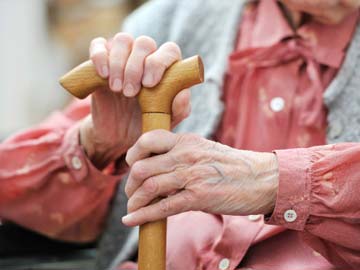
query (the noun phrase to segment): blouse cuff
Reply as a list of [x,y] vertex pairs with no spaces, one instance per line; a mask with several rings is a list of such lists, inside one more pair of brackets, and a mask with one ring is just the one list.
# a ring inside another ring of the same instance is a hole
[[78,182],[84,181],[86,179],[97,182],[101,179],[101,183],[106,179],[109,181],[114,180],[118,181],[121,175],[111,175],[109,168],[102,171],[98,170],[92,163],[89,159],[84,149],[80,143],[79,136],[79,125],[75,125],[66,132],[64,139],[64,143],[63,148],[64,149],[63,156],[65,163],[74,179]]
[[280,225],[289,229],[301,231],[303,230],[310,214],[310,203],[311,181],[311,175],[310,170],[312,162],[311,152],[306,149],[290,149],[288,150],[279,150],[275,151],[278,160],[279,168],[279,185],[275,207],[271,216],[267,221],[268,224],[275,225]]

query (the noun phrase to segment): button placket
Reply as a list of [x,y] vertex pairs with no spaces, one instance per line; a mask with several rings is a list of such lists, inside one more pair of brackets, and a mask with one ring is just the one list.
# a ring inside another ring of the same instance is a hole
[[279,112],[283,110],[285,106],[285,100],[281,97],[274,97],[270,102],[270,106],[271,110],[275,112]]
[[83,165],[81,160],[78,156],[74,155],[71,159],[71,164],[73,169],[78,170],[80,170],[81,169]]
[[221,270],[227,270],[229,268],[230,264],[230,260],[228,258],[224,258],[220,260],[218,268]]
[[295,221],[297,218],[297,214],[295,210],[290,209],[290,210],[285,211],[284,216],[285,221],[290,222],[290,223]]

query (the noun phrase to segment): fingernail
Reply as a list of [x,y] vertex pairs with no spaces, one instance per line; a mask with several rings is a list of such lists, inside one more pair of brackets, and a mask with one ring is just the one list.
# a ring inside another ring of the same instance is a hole
[[130,97],[128,96],[133,96],[135,93],[135,89],[133,85],[129,83],[125,85],[124,90],[124,95]]
[[127,215],[122,217],[122,222],[126,224],[130,222],[131,222],[132,218],[133,218],[133,214],[131,213],[127,214]]
[[143,79],[143,84],[149,86],[153,84],[153,74],[148,72],[149,73],[146,73]]
[[105,65],[104,65],[101,70],[102,76],[104,77],[108,77],[109,73],[108,67]]
[[116,91],[120,91],[122,86],[121,84],[121,80],[118,78],[117,78],[113,81],[112,90]]

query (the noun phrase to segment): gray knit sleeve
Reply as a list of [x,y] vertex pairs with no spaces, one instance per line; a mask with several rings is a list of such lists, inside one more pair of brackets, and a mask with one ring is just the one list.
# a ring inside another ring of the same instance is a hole
[[176,11],[177,6],[179,1],[175,0],[152,0],[143,5],[128,16],[124,23],[122,27],[122,31],[130,33],[135,37],[146,35],[154,38],[158,45],[162,44],[168,40],[170,26],[171,26],[173,16]]

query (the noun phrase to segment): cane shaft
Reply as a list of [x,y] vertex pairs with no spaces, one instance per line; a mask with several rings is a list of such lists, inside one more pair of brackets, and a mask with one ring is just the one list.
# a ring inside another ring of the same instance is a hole
[[[152,88],[142,87],[138,98],[142,113],[143,133],[156,129],[161,129],[170,130],[172,103],[175,96],[182,90],[204,81],[204,74],[203,65],[200,56],[195,56],[177,62],[167,69],[163,76],[161,82]],[[166,270],[166,219],[158,221],[145,224],[140,227],[139,252],[139,257],[138,262],[139,266],[139,270]],[[95,90],[108,85],[108,81],[98,76],[94,66],[91,61],[87,61],[72,70],[63,76],[60,80],[61,85],[77,98],[85,98]]]
[[[150,222],[140,226],[138,258],[139,258],[138,262],[139,270],[166,270],[166,219],[165,219],[154,222]],[[142,129],[143,133],[156,129],[161,129],[170,130],[171,115],[163,113],[143,113],[142,117],[142,121],[143,127]],[[158,199],[153,202],[154,203],[158,201]]]

